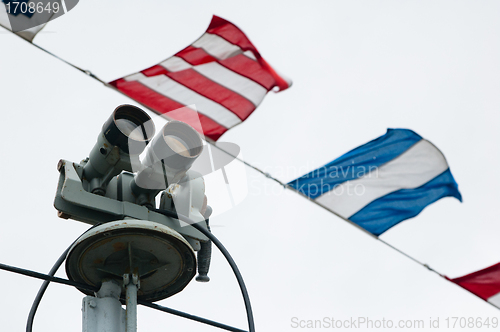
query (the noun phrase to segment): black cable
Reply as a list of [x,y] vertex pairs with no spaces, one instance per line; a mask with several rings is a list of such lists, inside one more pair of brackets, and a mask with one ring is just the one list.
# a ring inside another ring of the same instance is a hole
[[153,303],[145,301],[138,300],[138,303],[144,306],[161,311],[179,316],[185,318],[196,321],[216,327],[230,331],[235,332],[247,332],[247,331],[236,328],[223,324],[216,322],[200,317],[196,316],[163,306]]
[[[47,275],[40,273],[11,266],[0,263],[0,269],[9,271],[36,278],[44,280],[34,300],[27,320],[26,331],[32,332],[35,315],[43,296],[51,281],[58,283],[72,286],[94,292],[98,292],[98,288],[89,285],[76,282],[66,279],[54,277],[55,274],[65,260],[68,252],[80,236],[62,253]],[[233,332],[248,332],[243,330],[203,318],[149,302],[138,300],[139,304],[161,311],[196,321]],[[194,222],[187,217],[183,216],[179,217],[175,213],[165,210],[159,210],[162,214],[166,214],[177,219],[181,218],[190,223]],[[227,251],[217,239],[216,239],[225,251],[236,268],[237,273],[241,277],[236,265]],[[240,280],[243,284],[242,293],[244,290],[247,300],[248,296],[242,279]],[[82,235],[91,229],[102,224],[98,223],[85,231]],[[250,314],[253,327],[253,319],[250,307]],[[211,233],[208,234],[215,238]],[[247,308],[250,304],[249,299]],[[247,304],[246,299],[244,304]]]
[[24,269],[3,264],[0,263],[0,269],[20,274],[31,277],[48,281],[63,284],[68,285],[87,290],[94,292],[98,290],[97,288],[89,285],[62,278],[52,276]]
[[[35,278],[66,285],[72,286],[81,289],[83,289],[94,292],[98,292],[98,288],[96,287],[66,279],[56,277],[36,272],[3,264],[0,263],[0,270],[4,270]],[[247,332],[247,331],[216,322],[180,311],[145,301],[138,300],[138,303],[144,306],[157,310],[168,313],[216,327],[235,332]]]
[[[28,317],[26,325],[26,332],[32,332],[32,329],[36,312],[43,296],[50,282],[51,281],[45,280],[41,286],[32,304]],[[69,250],[69,246],[59,258],[51,269],[48,274],[50,276],[54,276],[55,274],[66,258],[67,254]]]
[[[85,284],[76,282],[66,279],[56,277],[32,271],[3,264],[0,263],[0,269],[12,272],[39,279],[45,280],[47,283],[52,282],[68,285],[94,292],[98,292],[98,288]],[[145,301],[138,300],[138,303],[147,307],[179,316],[224,329],[235,332],[246,332],[246,331],[223,324],[209,320],[204,318],[189,314],[173,309]]]
[[241,274],[236,264],[227,250],[217,238],[211,233],[196,222],[188,217],[168,210],[152,209],[152,211],[162,214],[169,217],[181,220],[189,224],[206,236],[216,245],[223,254],[230,265],[236,277],[241,290],[245,305],[247,314],[247,318],[250,332],[255,332],[255,329],[252,310],[248,293]]
[[[68,251],[76,241],[76,239],[62,254],[51,269],[48,275],[3,264],[0,263],[0,269],[40,279],[45,280],[38,292],[32,305],[28,318],[26,328],[26,332],[32,332],[33,323],[35,314],[43,296],[50,282],[54,282],[72,286],[94,292],[99,290],[95,287],[66,279],[53,277],[66,258]],[[236,264],[227,250],[215,236],[188,217],[171,211],[166,210],[152,209],[154,211],[172,218],[183,220],[191,225],[210,239],[220,250],[227,260],[234,272],[240,287],[243,297],[246,309],[249,328],[249,332],[255,332],[253,317],[249,296],[241,274]],[[246,332],[246,331],[196,316],[145,301],[138,301],[139,304],[158,310],[224,329],[229,331],[240,332]],[[97,224],[92,227],[89,230],[99,225]]]
[[[28,316],[26,328],[26,332],[32,332],[33,325],[36,312],[44,294],[51,280],[45,280],[41,286],[33,302]],[[48,274],[48,276],[54,276],[57,271],[65,260],[68,253],[70,249],[79,238],[88,231],[102,223],[99,223],[94,225],[87,230],[83,233],[74,241],[71,244],[63,253],[56,262],[51,269]]]

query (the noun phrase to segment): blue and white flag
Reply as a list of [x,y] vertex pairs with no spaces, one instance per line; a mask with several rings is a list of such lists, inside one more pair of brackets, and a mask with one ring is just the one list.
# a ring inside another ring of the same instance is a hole
[[388,129],[386,134],[347,153],[335,160],[289,183],[288,185],[341,216],[349,220],[375,235],[379,235],[404,220],[416,216],[428,205],[446,196],[452,196],[462,201],[461,195],[444,156],[434,145],[411,130],[405,129]]

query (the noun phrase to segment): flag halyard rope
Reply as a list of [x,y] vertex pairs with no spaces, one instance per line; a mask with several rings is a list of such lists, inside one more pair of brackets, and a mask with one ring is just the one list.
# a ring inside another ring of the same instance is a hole
[[[215,141],[205,137],[205,141],[213,146],[223,152],[266,177],[276,182],[284,188],[292,191],[320,207],[335,215],[344,221],[355,227],[371,237],[377,240],[381,243],[394,250],[430,271],[447,280],[446,276],[432,268],[427,264],[422,262],[392,245],[358,225],[318,202],[312,199],[303,193],[274,177],[270,174],[264,171],[244,160],[217,146]],[[148,106],[133,99],[111,85],[101,79],[88,70],[83,69],[63,59],[40,46],[26,40],[19,36],[17,36],[41,50],[81,72],[105,85],[107,87],[112,89],[133,100],[155,113],[157,113]]]

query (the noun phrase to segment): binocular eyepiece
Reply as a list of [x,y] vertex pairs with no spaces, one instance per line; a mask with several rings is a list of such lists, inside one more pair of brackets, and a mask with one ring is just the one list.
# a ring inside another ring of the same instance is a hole
[[102,132],[107,141],[113,146],[117,146],[122,151],[127,154],[138,155],[142,153],[149,142],[154,136],[155,132],[155,127],[149,115],[137,107],[130,105],[122,105],[117,108],[103,125]]
[[[88,191],[100,195],[105,195],[107,186],[112,178],[124,171],[137,172],[133,186],[133,191],[154,190],[165,189],[169,184],[180,180],[202,152],[203,144],[200,135],[189,125],[180,121],[170,121],[164,126],[159,134],[155,137],[155,126],[149,115],[139,108],[131,105],[121,105],[115,109],[113,113],[104,124],[96,144],[92,150],[83,169],[83,178],[88,182]],[[140,163],[139,156],[150,142],[144,161]]]
[[154,138],[148,151],[143,166],[150,167],[159,162],[164,163],[172,173],[189,169],[196,159],[201,153],[203,149],[203,144],[199,134],[190,126],[185,123],[178,121],[169,121],[163,128],[160,134]]
[[139,108],[131,105],[121,105],[115,109],[103,126],[96,143],[90,153],[83,170],[83,178],[87,180],[88,186],[87,190],[98,195],[104,195],[106,191],[106,186],[113,177],[119,174],[124,170],[131,171],[140,164],[139,155],[143,152],[150,140],[154,137],[155,127],[149,115]]

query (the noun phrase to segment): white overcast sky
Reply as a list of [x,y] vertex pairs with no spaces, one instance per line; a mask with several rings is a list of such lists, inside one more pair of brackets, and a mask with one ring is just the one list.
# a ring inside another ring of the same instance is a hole
[[[500,262],[499,220],[500,184],[500,111],[500,1],[234,1],[106,1],[82,0],[74,10],[47,25],[33,42],[109,82],[162,61],[193,42],[205,31],[214,13],[239,26],[273,67],[294,81],[292,88],[279,94],[270,93],[249,119],[219,139],[240,145],[244,159],[286,182],[330,161],[353,148],[384,134],[387,128],[410,128],[435,144],[445,155],[464,199],[463,203],[448,197],[426,208],[418,217],[403,222],[381,236],[386,241],[451,278]],[[296,331],[290,319],[346,319],[363,316],[375,320],[423,320],[428,330],[430,317],[440,319],[440,329],[446,328],[446,317],[500,317],[499,310],[422,267],[340,219],[254,171],[246,169],[248,195],[238,206],[211,219],[214,234],[225,244],[240,267],[252,300],[257,331]],[[89,226],[78,221],[58,219],[53,204],[58,177],[56,166],[60,158],[78,162],[88,155],[104,122],[117,105],[134,102],[2,29],[0,36],[0,90],[2,117],[1,182],[0,262],[47,273],[62,251]],[[246,329],[245,311],[235,278],[220,254],[214,249],[210,284],[190,283],[183,292],[159,303],[170,307]],[[81,327],[81,301],[83,294],[69,286],[50,285],[37,314],[34,331],[79,331]],[[0,322],[3,331],[23,331],[31,303],[42,281],[0,270],[1,293]],[[145,308],[139,308],[139,331],[215,331],[215,328]],[[57,276],[66,277],[63,267]],[[218,188],[208,188],[208,192],[217,193]]]

